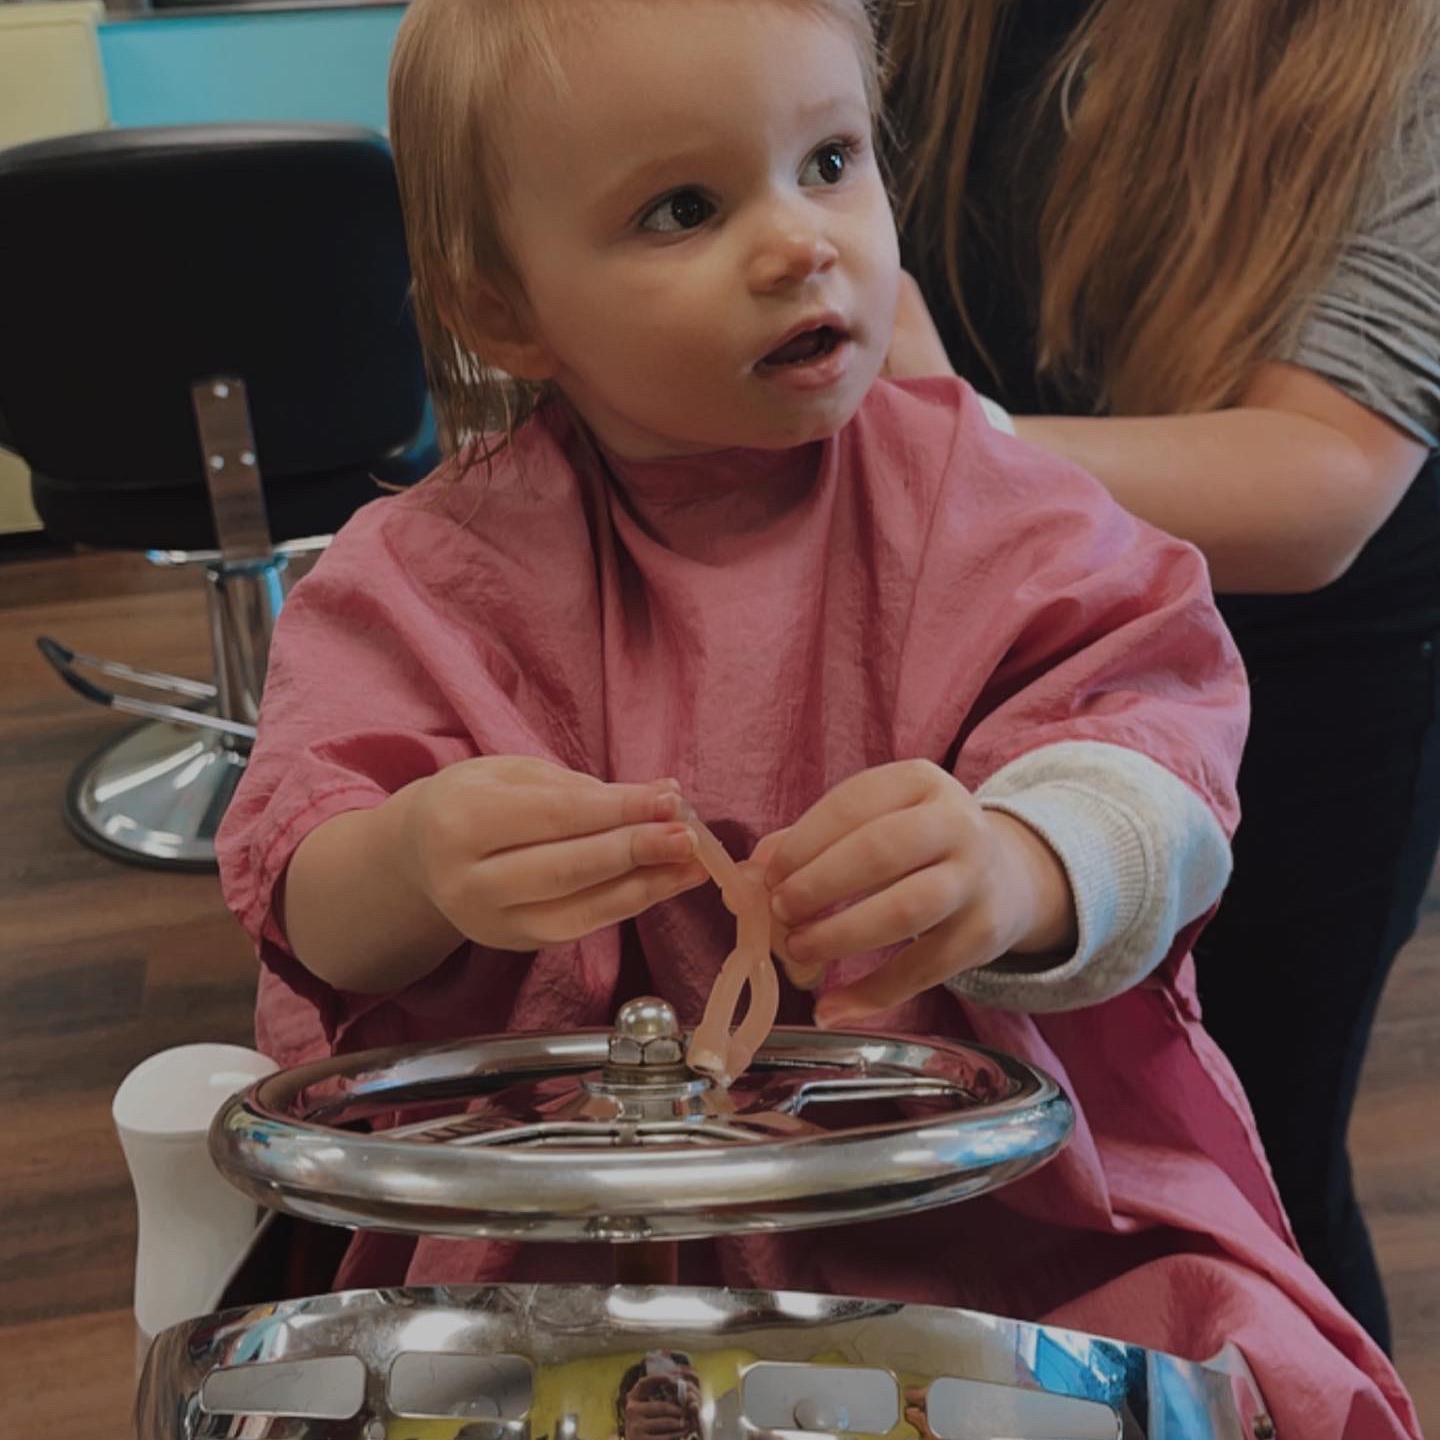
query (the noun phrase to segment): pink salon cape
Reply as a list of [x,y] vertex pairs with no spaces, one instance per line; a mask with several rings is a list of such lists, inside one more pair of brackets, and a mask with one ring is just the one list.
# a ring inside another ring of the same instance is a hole
[[[492,470],[439,479],[361,510],[289,600],[278,628],[258,744],[220,836],[225,895],[260,947],[259,1044],[286,1065],[327,1052],[492,1032],[605,1026],[624,998],[655,991],[693,1024],[734,934],[711,886],[578,943],[528,956],[467,947],[403,992],[382,998],[337,994],[298,965],[275,918],[276,889],[301,838],[335,813],[374,805],[411,780],[477,754],[533,754],[613,782],[674,776],[734,854],[792,821],[846,776],[898,758],[929,757],[972,788],[1022,753],[1064,739],[1110,742],[1143,752],[1189,784],[1231,831],[1246,710],[1244,680],[1196,552],[1130,518],[1086,475],[992,430],[961,381],[879,383],[853,421],[832,440],[784,453],[737,451],[680,461],[602,464],[558,404],[527,425]],[[1149,980],[1084,1011],[1034,1015],[984,1007],[939,988],[874,1021],[876,1029],[975,1038],[1046,1068],[1078,1103],[1077,1133],[1060,1159],[996,1195],[893,1222],[685,1246],[681,1282],[885,1297],[1050,1321],[1203,1360],[1234,1340],[1252,1364],[1284,1440],[1418,1436],[1413,1408],[1387,1362],[1297,1255],[1236,1079],[1199,1022],[1188,949],[1194,927]],[[609,1280],[609,1254],[597,1248],[357,1236],[339,1278],[343,1284]],[[786,988],[781,1020],[808,1023],[812,998]]]

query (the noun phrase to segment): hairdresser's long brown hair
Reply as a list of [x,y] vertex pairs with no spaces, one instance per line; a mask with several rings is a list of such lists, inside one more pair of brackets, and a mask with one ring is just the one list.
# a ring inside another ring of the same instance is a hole
[[[1437,5],[1426,0],[1097,0],[1057,61],[1038,104],[1060,105],[1067,124],[1041,212],[1038,369],[1061,383],[1082,387],[1100,410],[1138,415],[1210,410],[1235,402],[1260,363],[1282,352],[1363,204],[1382,149],[1392,138],[1412,82],[1437,43]],[[966,310],[959,256],[967,219],[964,195],[975,124],[1008,0],[885,0],[889,50],[888,98],[898,152],[892,159],[901,223],[926,242],[915,256],[924,286],[948,289],[974,342],[980,343]]]

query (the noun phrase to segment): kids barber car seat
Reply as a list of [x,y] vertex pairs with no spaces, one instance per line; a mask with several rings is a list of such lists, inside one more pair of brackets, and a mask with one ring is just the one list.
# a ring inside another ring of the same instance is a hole
[[1113,1340],[958,1309],[802,1293],[685,1287],[676,1284],[680,1243],[714,1235],[807,1228],[909,1213],[981,1195],[1030,1173],[1062,1148],[1074,1124],[1070,1103],[1044,1072],[1001,1053],[957,1041],[778,1028],[728,1091],[688,1069],[676,1015],[662,1000],[640,999],[622,1006],[613,1031],[501,1036],[344,1056],[269,1076],[223,1106],[210,1130],[210,1155],[246,1195],[296,1221],[415,1234],[610,1243],[618,1284],[401,1287],[279,1300],[250,1292],[221,1297],[226,1309],[167,1327],[151,1345],[136,1406],[138,1440],[206,1440],[219,1436],[298,1440],[630,1440],[657,1401],[682,1417],[681,1440],[801,1440],[807,1435],[936,1440],[1268,1440],[1275,1433],[1250,1370],[1233,1345],[1202,1365]]
[[158,565],[195,565],[205,576],[215,674],[202,680],[143,672],[42,639],[44,655],[82,695],[148,721],[105,747],[75,774],[66,802],[66,817],[80,838],[118,858],[181,868],[212,866],[214,832],[245,763],[263,683],[270,633],[287,588],[289,558],[316,549],[357,507],[434,466],[422,359],[407,300],[410,278],[392,159],[381,136],[359,127],[306,124],[228,124],[106,130],[0,149],[0,405],[11,445],[30,467],[34,505],[50,534],[84,546],[143,551]]

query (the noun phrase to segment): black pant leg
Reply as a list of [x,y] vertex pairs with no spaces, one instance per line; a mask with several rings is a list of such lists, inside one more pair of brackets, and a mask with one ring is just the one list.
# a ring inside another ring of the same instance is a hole
[[1370,1240],[1352,1188],[1346,1134],[1369,1032],[1392,959],[1413,932],[1440,837],[1440,730],[1434,645],[1399,642],[1360,657],[1305,657],[1252,665],[1253,722],[1240,777],[1242,820],[1235,844],[1235,873],[1216,917],[1197,945],[1197,972],[1205,1023],[1232,1061],[1251,1100],[1282,1198],[1308,1261],[1380,1344],[1389,1348],[1388,1312]]

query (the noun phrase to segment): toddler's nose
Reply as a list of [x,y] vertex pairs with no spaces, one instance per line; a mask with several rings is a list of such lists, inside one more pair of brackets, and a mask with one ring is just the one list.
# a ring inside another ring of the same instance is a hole
[[832,242],[814,226],[792,221],[771,228],[758,242],[751,257],[749,279],[752,291],[763,293],[795,284],[831,268],[838,258],[838,251]]

